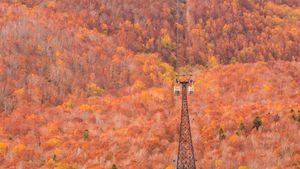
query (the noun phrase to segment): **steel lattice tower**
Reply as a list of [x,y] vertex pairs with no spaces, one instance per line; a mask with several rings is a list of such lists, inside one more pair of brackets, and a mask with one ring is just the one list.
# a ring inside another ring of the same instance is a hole
[[180,130],[179,145],[178,152],[177,169],[196,169],[193,146],[192,142],[192,138],[190,125],[188,108],[187,91],[187,87],[190,82],[188,81],[181,81],[180,84],[182,84],[182,102],[181,117]]
[[[190,124],[189,117],[188,107],[187,92],[187,88],[191,89],[191,86],[194,82],[190,79],[185,79],[180,81],[176,80],[177,85],[182,84],[182,103],[181,116],[180,131],[178,151],[177,169],[196,169],[192,139]],[[177,56],[176,68],[184,66],[188,63],[187,51],[188,39],[188,29],[187,12],[188,14],[187,7],[187,0],[176,0],[176,58]],[[176,85],[174,89],[175,95],[179,95],[180,91],[180,87]],[[185,77],[187,76],[183,75]]]

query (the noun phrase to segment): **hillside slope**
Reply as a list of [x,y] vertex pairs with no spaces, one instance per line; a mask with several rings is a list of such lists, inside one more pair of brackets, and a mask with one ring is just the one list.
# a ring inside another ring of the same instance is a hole
[[[37,105],[24,106],[9,114],[1,113],[0,134],[1,168],[94,168],[110,168],[114,162],[119,168],[145,168],[149,169],[158,168],[164,168],[169,165],[174,166],[177,152],[178,128],[180,113],[180,98],[172,97],[172,88],[163,88],[153,87],[130,95],[117,97],[110,95],[79,100],[75,98],[70,99],[59,106],[51,108],[44,108]],[[189,97],[193,139],[198,168],[238,168],[238,166],[247,166],[252,169],[265,168],[286,168],[295,169],[299,167],[300,149],[299,145],[300,137],[299,129],[300,123],[292,118],[293,114],[300,117],[300,64],[296,62],[274,62],[266,63],[262,62],[253,64],[239,64],[227,66],[219,66],[210,70],[198,71],[195,76],[196,95]],[[262,127],[257,131],[252,128],[252,121],[257,115],[262,119]],[[220,140],[218,133],[220,128],[224,129],[225,139]],[[239,129],[241,122],[245,128]],[[88,129],[88,137],[84,134]]]
[[[188,2],[189,15],[188,20],[189,25],[190,43],[188,51],[188,58],[175,58],[175,49],[175,5],[173,0],[168,0],[163,3],[153,0],[142,1],[126,0],[121,2],[118,0],[106,1],[87,0],[69,1],[43,0],[5,0],[0,3],[0,66],[0,111],[11,112],[18,106],[17,99],[12,93],[24,90],[25,100],[29,102],[44,104],[51,106],[60,104],[72,96],[79,97],[87,97],[91,95],[102,95],[104,92],[114,94],[126,95],[129,87],[139,80],[144,82],[146,88],[155,86],[159,88],[162,84],[159,77],[167,68],[170,73],[171,67],[175,70],[179,70],[180,66],[199,66],[212,67],[218,64],[241,63],[278,60],[299,61],[300,38],[300,19],[299,2],[294,0],[278,1],[220,1],[216,0],[210,1],[204,0],[200,2],[192,0]],[[139,74],[144,67],[142,62],[141,55],[152,64],[144,74]],[[187,63],[175,64],[180,60],[186,60]],[[94,87],[97,91],[92,94],[89,89]],[[172,77],[163,76],[167,79],[172,79]]]
[[[158,169],[175,166],[180,115],[180,98],[173,97],[173,81],[175,77],[175,70],[192,70],[195,80],[196,94],[189,98],[193,136],[198,168],[222,168],[229,169],[247,166],[251,169],[296,169],[300,167],[299,160],[300,78],[300,5],[298,0],[233,0],[229,1],[213,0],[188,0],[189,45],[187,58],[175,57],[175,26],[182,27],[174,22],[176,17],[174,0],[77,0],[1,0],[0,8],[0,168],[98,168],[109,169],[115,163],[119,169],[136,168]],[[261,119],[262,125],[259,130],[253,129],[253,121],[257,116]],[[178,64],[179,59],[188,61]]]

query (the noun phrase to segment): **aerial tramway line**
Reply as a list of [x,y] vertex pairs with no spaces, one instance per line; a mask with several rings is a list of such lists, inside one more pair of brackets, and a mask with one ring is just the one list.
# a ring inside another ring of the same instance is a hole
[[[181,115],[180,130],[178,150],[177,165],[177,169],[196,169],[196,165],[195,161],[194,152],[192,141],[192,137],[189,118],[188,105],[187,94],[191,95],[194,94],[194,83],[192,79],[192,75],[177,75],[174,87],[174,95],[177,96],[182,95],[182,104]],[[187,4],[186,0],[177,0],[176,3],[176,44],[176,54],[177,60],[176,67],[186,64],[184,59],[188,57],[186,57],[187,35]],[[184,29],[179,29],[177,25],[181,25]]]

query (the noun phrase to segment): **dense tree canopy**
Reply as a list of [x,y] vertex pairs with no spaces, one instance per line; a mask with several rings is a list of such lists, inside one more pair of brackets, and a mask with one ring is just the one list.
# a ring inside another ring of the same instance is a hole
[[[300,159],[299,135],[300,99],[300,1],[296,0],[189,0],[187,4],[187,27],[188,43],[186,56],[176,56],[176,28],[180,29],[184,26],[176,22],[176,5],[174,0],[24,0],[1,0],[0,8],[0,168],[113,168],[162,168],[173,169],[176,164],[176,158],[180,104],[180,99],[172,97],[172,86],[176,71],[192,71],[194,75],[196,94],[190,98],[191,120],[197,165],[206,168],[298,168]],[[257,130],[252,130],[254,122],[257,127]],[[183,64],[177,64],[183,60],[187,61]]]

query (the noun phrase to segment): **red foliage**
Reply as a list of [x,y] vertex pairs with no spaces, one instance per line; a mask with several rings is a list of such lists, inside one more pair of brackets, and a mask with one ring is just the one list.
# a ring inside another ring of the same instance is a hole
[[[174,0],[161,1],[145,0],[91,0],[65,1],[47,0],[6,0],[0,2],[0,155],[0,168],[110,168],[115,163],[118,168],[172,168],[176,162],[180,100],[172,96],[172,83],[176,70],[192,70],[195,75],[196,94],[189,98],[193,139],[198,168],[237,168],[242,165],[251,168],[297,168],[299,164],[299,145],[300,139],[298,118],[300,111],[300,58],[299,2],[295,0],[277,1],[254,1],[246,0],[220,1],[216,0],[188,1],[189,8],[188,23],[189,45],[187,58],[175,57],[175,15]],[[258,131],[252,129],[253,118],[260,116],[262,124]],[[187,66],[180,68],[174,66],[181,60],[187,60]],[[221,127],[224,131],[225,139],[219,141],[218,132]],[[83,136],[84,131],[88,131],[88,136]],[[242,122],[245,128],[239,128]],[[233,64],[227,66],[219,64]]]

